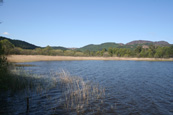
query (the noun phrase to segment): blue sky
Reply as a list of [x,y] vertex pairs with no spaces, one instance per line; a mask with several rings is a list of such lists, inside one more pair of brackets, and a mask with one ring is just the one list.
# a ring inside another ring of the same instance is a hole
[[81,47],[85,45],[92,44],[98,44],[106,42],[126,43],[135,40],[145,40],[158,41],[163,40],[167,41],[173,45],[173,0],[4,0],[3,4],[0,5],[0,22],[2,22],[0,25],[0,36],[10,37],[8,38],[23,40],[34,44],[40,46],[48,46],[46,45],[54,46],[77,47]]

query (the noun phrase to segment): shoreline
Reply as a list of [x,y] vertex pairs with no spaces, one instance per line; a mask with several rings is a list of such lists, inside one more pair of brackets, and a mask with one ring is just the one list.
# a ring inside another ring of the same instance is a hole
[[129,57],[82,57],[66,56],[54,56],[38,55],[9,55],[8,57],[7,55],[7,60],[10,62],[20,63],[21,62],[29,62],[44,61],[68,61],[83,60],[125,60],[140,61],[173,61],[173,58],[137,58],[133,57],[135,58]]

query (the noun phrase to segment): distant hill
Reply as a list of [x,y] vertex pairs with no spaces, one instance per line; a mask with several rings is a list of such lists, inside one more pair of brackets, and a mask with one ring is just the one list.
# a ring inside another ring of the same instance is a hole
[[[29,43],[24,41],[11,39],[9,38],[4,37],[0,36],[0,40],[2,40],[6,39],[10,41],[15,47],[19,47],[23,49],[29,49],[42,48],[46,48],[44,47],[40,47]],[[54,49],[66,50],[69,49],[64,47],[58,46],[50,46]]]
[[[85,51],[87,50],[92,51],[100,51],[105,48],[106,49],[108,50],[110,47],[115,48],[127,48],[134,49],[138,46],[143,46],[143,48],[147,48],[150,46],[148,45],[163,46],[168,46],[172,45],[165,41],[156,41],[156,42],[144,40],[134,40],[136,41],[132,41],[126,44],[119,43],[109,42],[104,43],[100,44],[93,44],[87,45],[83,47],[79,48],[67,48],[60,46],[51,46],[53,49],[68,50]],[[0,36],[0,40],[4,40],[5,39],[9,40],[12,44],[14,44],[15,47],[19,47],[25,49],[32,49],[39,48],[43,48],[45,47],[40,47],[29,43],[24,41],[19,40],[15,40],[8,38]]]
[[105,43],[97,45],[92,44],[85,46],[81,48],[76,49],[78,50],[83,51],[89,50],[90,51],[99,51],[105,48],[106,49],[111,48],[109,47],[116,48],[121,46],[124,44],[119,44],[111,42],[106,42],[108,43]]
[[61,46],[51,46],[51,48],[56,49],[64,50],[68,50],[69,49]]
[[34,45],[24,41],[19,40],[15,40],[8,38],[0,36],[0,40],[2,40],[6,39],[10,41],[15,47],[19,47],[23,49],[32,49],[39,48],[39,46]]
[[165,41],[161,41],[155,42],[143,40],[134,40],[136,41],[132,41],[126,44],[127,45],[136,45],[137,44],[138,45],[143,44],[144,45],[151,44],[161,46],[166,46],[171,45],[169,43]]
[[162,46],[168,46],[172,45],[165,41],[157,41],[157,42],[142,40],[136,40],[131,42],[130,42],[126,44],[118,43],[116,43],[110,42],[97,45],[92,44],[88,45],[85,46],[78,49],[78,50],[83,51],[89,50],[90,51],[99,51],[105,48],[106,49],[111,48],[109,47],[116,48],[127,48],[134,49],[138,46],[150,47],[149,46],[149,45]]

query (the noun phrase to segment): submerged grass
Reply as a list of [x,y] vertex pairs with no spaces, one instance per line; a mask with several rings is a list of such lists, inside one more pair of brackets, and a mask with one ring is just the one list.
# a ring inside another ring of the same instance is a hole
[[42,90],[47,89],[54,86],[54,82],[50,82],[53,80],[43,77],[40,75],[31,74],[31,73],[24,70],[20,67],[11,66],[8,71],[9,72],[1,74],[0,79],[0,91],[9,91],[13,92],[20,91],[25,91],[27,93],[33,91],[41,92]]
[[[62,98],[57,98],[57,101],[62,99],[61,103],[62,102],[61,104],[65,110],[71,113],[72,112],[75,114],[84,114],[84,113],[89,111],[93,113],[101,111],[101,113],[103,112],[102,107],[99,105],[104,103],[103,102],[105,94],[105,89],[98,85],[91,82],[80,77],[72,76],[67,72],[63,70],[57,74],[50,73],[50,75],[47,75],[47,77],[39,75],[30,74],[30,73],[25,71],[20,68],[11,68],[8,74],[4,74],[4,76],[0,76],[0,90],[5,90],[14,92],[19,91],[24,91],[26,97],[30,97],[30,95],[32,95],[32,91],[35,91],[43,96],[48,94],[49,90],[52,88],[59,88],[61,91]],[[32,96],[31,96],[31,100],[32,102]]]
[[63,97],[65,98],[64,105],[65,109],[70,110],[74,110],[77,112],[75,113],[81,114],[85,112],[85,110],[92,106],[90,105],[96,101],[103,102],[103,100],[105,93],[105,89],[99,86],[100,85],[92,84],[92,83],[88,81],[89,82],[84,81],[82,78],[78,77],[74,77],[69,74],[69,73],[62,70],[62,72],[59,77],[58,79],[58,83],[61,88],[63,92]]
[[3,74],[2,73],[0,77],[0,81],[1,87],[0,85],[0,90],[7,91],[5,90],[15,91],[28,88],[31,87],[32,87],[32,83],[31,80],[32,78],[29,79],[29,78],[24,75],[15,74],[13,70],[13,73],[11,70],[10,72]]

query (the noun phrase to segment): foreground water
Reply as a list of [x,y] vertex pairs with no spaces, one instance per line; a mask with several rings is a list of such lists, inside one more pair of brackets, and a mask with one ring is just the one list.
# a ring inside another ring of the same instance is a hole
[[[148,114],[157,115],[172,115],[173,113],[173,62],[160,62],[138,61],[48,61],[50,62],[44,61],[46,62],[39,62],[21,63],[24,64],[30,64],[35,66],[28,67],[24,67],[24,69],[32,73],[37,74],[43,76],[50,76],[54,73],[62,69],[66,70],[70,72],[72,76],[79,76],[96,84],[99,83],[100,86],[105,87],[105,97],[102,103],[96,101],[92,104],[96,106],[90,106],[90,109],[86,110],[84,114],[116,114],[125,115],[129,114],[142,115]],[[60,89],[55,87],[47,91],[46,91],[41,94],[37,94],[33,93],[30,98],[30,109],[27,114],[73,114],[73,111],[68,111],[63,108],[62,97],[62,93]],[[26,114],[26,102],[26,98],[22,92],[14,94],[8,94],[8,99],[5,95],[1,94],[0,105],[2,115],[3,114]],[[101,111],[98,113],[98,109]]]

